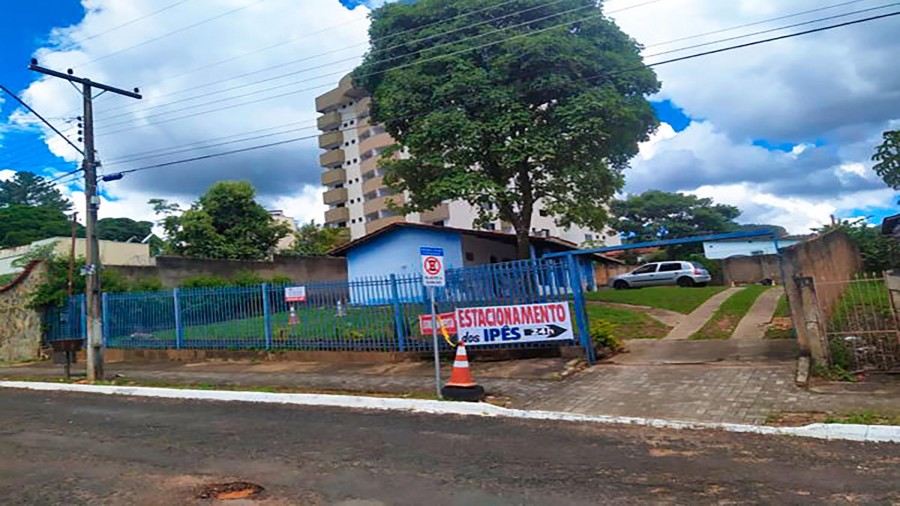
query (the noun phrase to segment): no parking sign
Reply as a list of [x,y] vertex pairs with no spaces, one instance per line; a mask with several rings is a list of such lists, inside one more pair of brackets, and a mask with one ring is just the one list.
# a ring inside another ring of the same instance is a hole
[[442,248],[428,247],[421,247],[420,252],[422,264],[423,280],[423,285],[430,287],[441,287],[445,286],[444,252]]

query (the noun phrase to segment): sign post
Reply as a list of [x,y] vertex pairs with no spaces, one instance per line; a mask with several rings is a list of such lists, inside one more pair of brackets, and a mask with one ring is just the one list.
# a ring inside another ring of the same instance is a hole
[[[436,329],[437,315],[435,297],[435,287],[442,287],[446,284],[444,268],[444,253],[442,248],[428,247],[421,247],[420,252],[422,264],[423,280],[423,285],[429,288],[431,308],[431,318],[433,329]],[[437,397],[441,400],[441,377],[439,357],[439,344],[436,330],[432,332],[434,357],[436,388]]]

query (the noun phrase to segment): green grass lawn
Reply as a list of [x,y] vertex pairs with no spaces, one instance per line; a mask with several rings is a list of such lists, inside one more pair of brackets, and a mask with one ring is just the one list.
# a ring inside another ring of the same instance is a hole
[[762,285],[751,285],[735,293],[725,300],[705,325],[696,333],[689,338],[693,340],[714,339],[726,339],[730,338],[737,325],[759,296],[770,288]]
[[674,286],[662,286],[637,289],[620,290],[606,289],[585,294],[588,300],[592,300],[645,306],[669,310],[684,314],[689,314],[712,296],[724,290],[726,287],[714,286],[687,288]]
[[655,339],[662,338],[669,332],[670,328],[649,316],[639,311],[598,305],[590,303],[587,307],[588,318],[592,321],[601,319],[616,325],[616,330],[612,333],[622,339]]
[[777,318],[790,317],[790,309],[786,295],[782,295],[779,299],[773,316]]

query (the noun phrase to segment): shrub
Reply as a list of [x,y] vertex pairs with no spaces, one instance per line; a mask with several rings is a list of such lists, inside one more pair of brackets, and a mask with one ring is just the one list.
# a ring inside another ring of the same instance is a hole
[[624,343],[615,333],[616,325],[606,320],[600,319],[590,321],[590,330],[591,339],[595,347],[608,348],[615,352],[624,348]]

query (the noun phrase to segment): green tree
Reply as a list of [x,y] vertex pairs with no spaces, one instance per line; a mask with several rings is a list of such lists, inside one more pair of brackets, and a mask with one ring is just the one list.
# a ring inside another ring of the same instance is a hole
[[[655,73],[641,63],[640,46],[600,12],[597,0],[518,0],[493,10],[494,0],[421,0],[414,3],[392,3],[372,12],[369,34],[371,46],[362,65],[353,72],[357,83],[373,95],[372,115],[399,142],[382,159],[387,184],[410,195],[400,212],[426,211],[447,200],[462,199],[477,208],[477,225],[500,218],[510,223],[516,231],[519,257],[528,258],[528,238],[535,206],[540,202],[562,226],[576,224],[600,231],[609,219],[605,205],[623,185],[622,172],[658,123],[646,96],[660,89]],[[483,11],[481,20],[456,15],[477,10]],[[394,156],[403,148],[411,157]]]
[[350,233],[348,228],[328,228],[318,225],[314,222],[309,222],[299,228],[295,235],[295,241],[292,247],[287,253],[296,255],[307,256],[323,256],[333,249],[343,245],[350,241]]
[[[46,206],[33,206],[17,204],[13,204],[0,208],[0,246],[5,248],[25,245],[32,242],[53,237],[69,237],[71,233],[71,222],[63,212],[57,208]],[[83,238],[83,229],[78,225],[77,235]]]
[[623,234],[627,242],[642,242],[680,238],[704,234],[724,233],[734,231],[738,226],[733,220],[740,215],[740,210],[734,206],[715,204],[711,199],[678,193],[673,193],[651,190],[642,194],[632,195],[625,199],[613,202],[611,209],[616,218],[614,228]]
[[187,210],[179,215],[174,214],[178,208],[164,201],[157,199],[150,201],[156,211],[168,215],[161,221],[167,235],[166,252],[189,257],[246,260],[267,258],[274,249],[279,239],[285,236],[290,231],[286,225],[275,222],[267,211],[255,201],[255,190],[248,182],[220,181],[214,185]]
[[883,142],[876,148],[876,152],[872,157],[873,161],[877,162],[873,167],[876,173],[892,188],[896,190],[900,189],[900,130],[888,131],[883,133]]
[[42,177],[30,172],[20,171],[15,174],[13,178],[0,182],[0,206],[21,205],[53,208],[63,213],[71,210],[72,205],[51,182]]
[[153,222],[144,221],[138,221],[128,218],[104,218],[97,221],[97,235],[99,239],[124,242],[133,239],[139,242],[152,233]]

